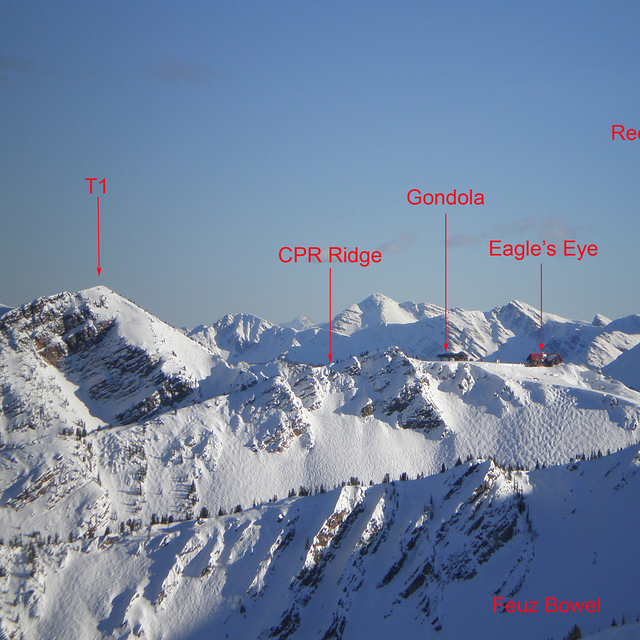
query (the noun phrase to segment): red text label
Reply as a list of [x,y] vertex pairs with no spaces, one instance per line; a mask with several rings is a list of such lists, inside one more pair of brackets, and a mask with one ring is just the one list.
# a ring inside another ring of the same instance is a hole
[[615,140],[617,135],[621,140],[635,140],[640,139],[640,136],[637,130],[631,129],[627,129],[625,135],[625,127],[621,125],[612,125],[612,140]]
[[533,600],[531,601],[525,601],[521,603],[521,601],[512,601],[502,602],[507,599],[503,597],[494,597],[494,612],[502,611],[498,607],[504,607],[505,612],[534,613],[541,613],[538,609],[538,601]]
[[[545,608],[544,612],[548,613],[589,612],[600,612],[600,597],[593,601],[559,601],[554,597],[547,597],[545,600]],[[538,613],[542,612],[538,608],[538,601],[534,600],[528,601],[506,601],[506,597],[494,597],[493,608],[494,606],[494,613]]]
[[471,189],[469,193],[463,192],[457,193],[456,188],[452,192],[445,195],[444,193],[424,193],[423,195],[419,189],[413,189],[408,192],[407,197],[408,202],[413,205],[423,204],[428,205],[436,204],[461,205],[471,204],[480,205],[484,205],[484,195],[478,192],[475,195]]
[[[85,178],[85,181],[89,181],[90,193],[91,194],[92,194],[92,190],[93,182],[97,180],[97,178]],[[104,179],[99,182],[102,186],[104,195],[106,192],[106,179]]]
[[541,243],[532,243],[526,240],[526,243],[513,245],[514,244],[504,243],[500,240],[491,240],[489,244],[490,246],[490,257],[500,256],[513,257],[517,260],[522,260],[528,256],[537,257],[544,255],[551,257],[558,255],[563,255],[565,257],[575,257],[578,261],[588,256],[595,257],[598,253],[598,247],[594,244],[587,244],[581,245],[573,240],[565,240],[561,248],[562,253],[558,254],[558,249],[555,244],[543,242]]
[[573,612],[600,612],[600,598],[598,597],[596,601],[562,601],[558,602],[556,598],[552,597],[546,597],[546,612],[557,612],[566,613],[570,611]]
[[[367,267],[371,262],[378,263],[382,261],[382,253],[379,251],[370,252],[356,248],[351,250],[347,248],[335,247],[330,247],[328,253],[328,258],[325,254],[324,261],[330,263],[358,263],[363,267]],[[320,247],[282,247],[279,251],[279,261],[286,263],[295,263],[304,261],[318,263],[323,263]]]

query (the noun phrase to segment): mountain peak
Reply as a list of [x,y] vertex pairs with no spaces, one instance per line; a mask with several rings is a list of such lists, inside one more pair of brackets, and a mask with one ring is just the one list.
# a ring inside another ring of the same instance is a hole
[[528,315],[533,315],[537,314],[539,317],[540,310],[525,302],[518,300],[513,300],[503,307],[503,309],[512,309]]
[[605,316],[601,314],[597,313],[592,322],[592,326],[604,327],[608,325],[611,321],[610,319]]
[[299,315],[293,320],[287,323],[280,325],[284,328],[291,328],[297,331],[303,331],[312,328],[316,327],[317,325],[305,315]]
[[218,333],[235,333],[241,341],[255,340],[262,332],[275,326],[271,322],[250,314],[227,314],[217,322],[213,326]]
[[359,306],[378,306],[387,304],[393,305],[398,304],[394,300],[387,296],[383,294],[379,293],[373,293],[362,301]]
[[333,319],[333,330],[344,335],[349,335],[360,329],[377,325],[406,324],[414,323],[418,321],[415,315],[390,298],[380,293],[375,293],[358,304],[352,305]]

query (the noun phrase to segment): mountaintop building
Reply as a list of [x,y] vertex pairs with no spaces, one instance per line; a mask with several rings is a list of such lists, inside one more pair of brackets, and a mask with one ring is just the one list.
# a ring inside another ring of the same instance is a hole
[[438,359],[442,361],[446,360],[449,361],[453,360],[456,361],[469,361],[469,356],[464,352],[456,352],[458,353],[451,352],[447,352],[442,354],[438,354]]
[[526,366],[536,367],[541,366],[551,367],[562,363],[563,359],[559,353],[530,353],[526,360]]

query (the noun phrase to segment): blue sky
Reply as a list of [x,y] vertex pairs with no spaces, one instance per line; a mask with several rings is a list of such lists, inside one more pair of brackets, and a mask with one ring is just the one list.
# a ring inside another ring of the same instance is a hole
[[[39,296],[104,284],[176,326],[210,324],[226,313],[248,312],[281,323],[303,313],[320,323],[327,320],[328,265],[283,264],[277,259],[280,246],[345,246],[384,251],[379,265],[333,265],[333,313],[378,291],[396,299],[443,303],[444,213],[449,220],[449,306],[487,310],[516,298],[538,306],[540,260],[489,257],[489,239],[515,243],[545,239],[598,244],[598,256],[580,261],[563,257],[544,258],[544,310],[589,321],[597,311],[614,318],[640,312],[638,141],[611,141],[611,125],[640,129],[640,40],[637,36],[640,5],[623,2],[448,2],[179,2],[1,2],[0,11],[0,302],[16,306]],[[485,206],[411,206],[406,193],[414,187],[426,192],[482,191]],[[106,178],[107,191],[101,198],[101,277],[97,276],[95,195],[89,195],[85,177]]]

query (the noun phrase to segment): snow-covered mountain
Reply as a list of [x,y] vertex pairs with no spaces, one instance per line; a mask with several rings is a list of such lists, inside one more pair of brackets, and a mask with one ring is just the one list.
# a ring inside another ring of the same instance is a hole
[[268,362],[275,359],[293,347],[300,346],[296,339],[297,331],[290,327],[281,327],[251,315],[243,314],[232,315],[228,314],[213,325],[206,327],[198,327],[186,335],[215,353],[222,355],[231,363],[236,363],[240,361],[255,362]]
[[[397,346],[408,356],[431,361],[443,351],[444,333],[444,309],[433,305],[408,302],[400,304],[381,294],[375,294],[360,303],[352,305],[334,318],[331,324],[333,334],[332,349],[335,358],[340,359],[389,346]],[[253,316],[227,316],[210,327],[201,327],[189,334],[191,338],[210,348],[226,351],[229,362],[267,363],[282,354],[295,363],[325,364],[329,348],[329,324],[296,331],[290,327],[280,327]],[[524,302],[514,301],[487,312],[452,309],[447,313],[447,335],[450,351],[465,350],[473,359],[522,363],[530,352],[539,351],[540,331],[540,312]],[[561,353],[565,361],[598,370],[612,362],[621,354],[640,343],[640,314],[612,321],[598,314],[591,323],[570,320],[545,312],[543,316],[543,340],[547,351]]]
[[607,375],[621,381],[631,389],[640,390],[640,345],[636,345],[623,353],[601,370]]
[[[485,361],[442,363],[432,357],[442,350],[443,310],[428,304],[396,303],[378,294],[342,312],[332,322],[334,352],[341,361],[328,366],[328,327],[281,327],[249,315],[230,316],[184,335],[103,286],[74,294],[63,293],[13,309],[0,318],[0,532],[13,546],[3,547],[7,601],[0,624],[7,637],[137,637],[196,638],[197,629],[218,630],[230,614],[229,637],[372,637],[387,624],[382,616],[363,623],[357,613],[370,597],[376,609],[415,632],[410,597],[377,586],[384,577],[367,564],[360,600],[357,576],[343,579],[346,559],[362,548],[356,536],[378,536],[373,513],[388,533],[378,542],[391,566],[400,561],[394,548],[405,536],[392,521],[409,522],[425,487],[443,504],[462,472],[468,501],[438,513],[434,522],[472,522],[473,492],[496,482],[510,490],[493,494],[490,503],[520,504],[520,494],[538,478],[555,478],[537,493],[540,506],[550,499],[553,482],[578,492],[574,474],[560,468],[520,473],[518,490],[508,469],[573,464],[576,458],[595,458],[578,466],[589,470],[580,492],[594,491],[602,472],[624,467],[621,487],[634,475],[640,432],[640,393],[631,389],[640,338],[640,315],[611,321],[598,315],[592,324],[543,315],[546,346],[563,354],[566,364],[552,368],[527,368],[519,364],[539,339],[539,318],[533,308],[515,302],[488,312],[448,311],[450,343]],[[417,571],[419,560],[402,560],[396,575],[411,575],[431,603],[440,588],[437,609],[453,617],[455,594],[466,580]],[[288,512],[301,509],[307,560],[298,567],[280,547],[290,534]],[[490,575],[516,576],[505,593],[518,593],[535,579],[514,568],[514,546]],[[429,611],[417,624],[427,634],[442,626],[452,638],[465,629]],[[84,591],[92,593],[92,613],[73,627],[76,603],[62,601]],[[389,479],[426,477],[394,486],[393,498],[403,517],[388,516]],[[229,512],[239,505],[255,509],[194,524],[193,518],[203,512]],[[265,604],[236,617],[238,598],[245,602],[247,590]],[[354,520],[356,528],[342,534],[354,546],[331,550],[343,522]],[[312,578],[320,559],[330,578],[317,593]],[[101,572],[118,578],[98,584],[87,568],[105,560]],[[478,576],[488,576],[477,553],[463,545]],[[428,527],[428,543],[458,546]],[[62,622],[53,620],[53,602],[69,611]],[[321,491],[317,496],[282,502],[288,494]],[[344,599],[326,592],[328,583],[348,590]],[[542,586],[549,555],[535,563]],[[481,524],[469,541],[492,537]],[[473,577],[471,593],[492,581]],[[549,527],[541,508],[535,531]],[[529,528],[518,511],[518,531]],[[594,504],[601,508],[606,495],[597,493]],[[137,560],[124,568],[135,546]],[[28,569],[33,547],[39,560]],[[183,600],[206,611],[195,614]],[[579,549],[591,554],[585,538]]]
[[314,328],[316,327],[316,324],[312,321],[305,315],[300,315],[293,320],[288,323],[281,325],[286,328],[292,328],[298,331]]
[[[228,515],[103,535],[49,545],[36,535],[20,545],[0,547],[0,556],[6,571],[3,588],[18,595],[15,602],[1,602],[5,635],[19,629],[29,638],[218,638],[277,639],[336,638],[347,640],[398,638],[516,638],[520,640],[561,639],[577,624],[584,634],[602,629],[632,612],[635,621],[640,556],[635,551],[640,517],[637,507],[640,490],[638,446],[602,458],[527,472],[510,472],[489,461],[470,461],[431,477],[364,487],[354,483],[325,493],[286,499]],[[508,603],[531,610],[526,614],[505,610]],[[547,598],[565,611],[547,612]]]
[[69,427],[80,422],[89,431],[112,424],[126,424],[141,420],[163,407],[173,406],[196,392],[198,397],[223,394],[230,384],[243,376],[209,351],[130,302],[101,286],[73,295],[66,293],[38,300],[5,314],[0,321],[3,393],[10,401],[4,404],[2,433],[46,430],[56,421]]

